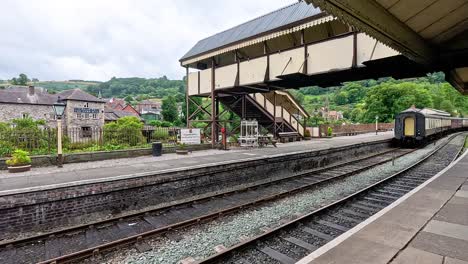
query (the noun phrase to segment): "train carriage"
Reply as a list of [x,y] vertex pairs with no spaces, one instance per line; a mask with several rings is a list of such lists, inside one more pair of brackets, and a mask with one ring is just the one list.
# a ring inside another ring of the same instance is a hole
[[451,117],[449,113],[433,109],[418,109],[413,107],[406,110],[397,115],[395,119],[395,139],[400,146],[415,146],[422,145],[432,140],[450,133],[463,130],[468,128],[468,118],[461,118]]

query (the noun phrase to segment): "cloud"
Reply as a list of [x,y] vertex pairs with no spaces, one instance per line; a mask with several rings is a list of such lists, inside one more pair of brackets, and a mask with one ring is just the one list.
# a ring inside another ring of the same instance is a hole
[[28,0],[2,0],[2,12],[0,22],[0,79],[9,79],[21,73],[44,80],[65,80],[70,79],[107,80],[114,76],[121,77],[157,77],[165,75],[171,78],[181,78],[185,71],[180,66],[178,60],[199,40],[291,3],[298,0],[173,0],[169,1],[155,0],[45,0],[38,1]]

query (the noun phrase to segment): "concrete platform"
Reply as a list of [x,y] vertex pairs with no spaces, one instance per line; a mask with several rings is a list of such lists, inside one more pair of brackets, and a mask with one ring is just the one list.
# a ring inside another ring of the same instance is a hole
[[355,263],[384,264],[388,263],[397,264],[468,264],[468,151],[458,161],[421,186],[406,195],[377,214],[298,262],[300,264],[332,264],[350,264]]
[[14,192],[20,190],[31,189],[38,190],[46,188],[52,188],[69,184],[92,183],[98,181],[114,180],[129,177],[143,176],[172,170],[196,168],[213,165],[244,161],[249,161],[261,158],[291,154],[306,151],[323,150],[357,144],[391,139],[393,136],[393,131],[388,132],[380,132],[377,136],[373,133],[359,135],[347,137],[338,137],[330,139],[315,139],[308,141],[304,141],[285,144],[278,144],[278,148],[271,147],[256,149],[244,149],[227,151],[213,150],[195,152],[188,156],[179,156],[175,154],[167,154],[160,157],[144,157],[91,162],[65,165],[60,169],[55,167],[35,168],[30,172],[15,174],[10,174],[5,171],[0,171],[0,195]]

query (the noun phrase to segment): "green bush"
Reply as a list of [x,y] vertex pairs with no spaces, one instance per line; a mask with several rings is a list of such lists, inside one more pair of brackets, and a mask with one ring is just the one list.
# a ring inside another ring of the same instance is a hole
[[148,124],[155,127],[160,127],[162,126],[162,122],[159,120],[150,120]]
[[170,122],[166,121],[162,121],[161,126],[164,127],[171,127],[174,125]]
[[115,122],[109,123],[104,126],[104,140],[105,144],[117,145],[121,145],[136,146],[145,142],[145,139],[142,133],[143,123],[136,117],[132,116],[128,116],[119,119]]
[[90,141],[88,142],[77,142],[69,143],[67,144],[67,148],[70,150],[76,150],[83,149],[92,148],[97,146],[96,142]]
[[330,127],[328,127],[327,132],[327,136],[331,137],[333,134],[333,129]]
[[238,141],[238,136],[236,135],[231,135],[228,140],[230,143],[237,143]]
[[8,159],[5,163],[9,166],[22,166],[31,164],[31,159],[28,152],[18,149],[12,153],[12,158]]
[[165,140],[169,138],[169,134],[168,130],[164,129],[158,129],[153,132],[153,136],[151,136],[155,139],[160,140]]
[[9,156],[14,149],[14,147],[11,143],[11,142],[0,140],[0,157],[5,156]]
[[307,129],[305,129],[304,132],[304,137],[311,137],[310,131]]

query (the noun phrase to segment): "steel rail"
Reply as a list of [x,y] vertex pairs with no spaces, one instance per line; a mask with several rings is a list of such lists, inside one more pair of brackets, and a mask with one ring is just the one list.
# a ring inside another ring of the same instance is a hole
[[[42,264],[51,263],[65,263],[78,260],[83,259],[120,246],[139,243],[144,238],[162,234],[173,229],[185,227],[205,221],[215,219],[247,208],[256,205],[274,200],[289,195],[299,192],[299,191],[341,178],[353,175],[360,172],[390,161],[395,158],[401,157],[416,150],[411,150],[401,154],[355,170],[309,184],[305,184],[297,188],[279,193],[250,202],[224,209],[220,211],[197,217],[134,235],[75,252],[58,257],[38,262]],[[242,190],[231,191],[213,196],[209,197],[182,203],[177,205],[171,205],[166,207],[149,211],[145,213],[158,211],[185,204],[190,204],[196,202],[212,199],[214,197],[221,197],[227,195],[257,188],[263,186],[267,186],[282,181],[293,178],[302,177],[309,174],[321,172],[357,162],[364,161],[382,155],[399,150],[400,149],[393,149],[350,161],[348,161],[318,169],[308,171],[284,178],[272,181],[254,186],[248,187]],[[96,224],[89,224],[78,227],[74,227],[72,231],[82,230],[96,225]],[[121,217],[109,219],[96,223],[100,224],[118,221]],[[40,236],[44,238],[58,235],[50,234]],[[130,216],[135,217],[145,214],[143,212]],[[61,234],[70,232],[68,229],[67,232],[63,231],[59,231]],[[37,239],[30,238],[29,241],[37,241]],[[18,243],[13,242],[13,244],[18,245]]]
[[[381,180],[343,198],[317,209],[307,214],[283,224],[268,231],[237,244],[200,261],[194,262],[197,264],[206,264],[215,263],[235,253],[254,244],[258,241],[274,235],[284,229],[311,218],[317,215],[347,202],[358,196],[363,194],[378,186],[387,182],[411,170],[424,162],[450,143],[453,139],[463,133],[458,133],[449,137],[445,143],[439,146],[424,157],[412,165]],[[455,161],[460,152],[464,148],[460,148],[451,163]]]
[[1,241],[0,244],[0,248],[30,242],[34,242],[52,236],[58,236],[64,234],[81,230],[87,228],[119,221],[123,219],[128,219],[140,216],[146,214],[153,213],[170,209],[174,207],[200,202],[214,198],[228,195],[252,189],[270,185],[283,181],[299,177],[304,177],[306,174],[317,173],[336,168],[356,162],[360,162],[369,159],[395,151],[399,150],[399,148],[392,148],[392,149],[374,154],[364,157],[326,166],[319,168],[310,170],[282,178],[250,186],[240,189],[227,191],[204,197],[167,205],[157,208],[141,211],[134,213],[121,215],[81,225],[77,225],[54,231],[48,232],[33,236],[13,240]]

